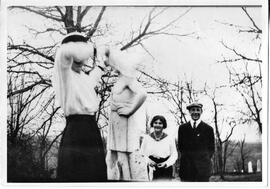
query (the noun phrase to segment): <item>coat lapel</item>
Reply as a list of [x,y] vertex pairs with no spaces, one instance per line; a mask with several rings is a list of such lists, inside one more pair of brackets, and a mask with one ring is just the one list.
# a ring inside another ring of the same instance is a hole
[[193,129],[191,123],[191,121],[189,121],[187,125],[189,129]]
[[202,121],[197,125],[197,128],[199,131],[202,126],[203,124],[203,121]]

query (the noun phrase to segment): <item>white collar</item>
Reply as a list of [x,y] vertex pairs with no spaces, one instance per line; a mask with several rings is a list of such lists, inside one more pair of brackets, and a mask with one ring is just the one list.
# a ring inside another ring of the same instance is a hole
[[[201,119],[198,119],[196,122],[195,128],[196,127],[197,129],[197,126],[201,123]],[[192,128],[195,121],[192,119],[190,121]]]

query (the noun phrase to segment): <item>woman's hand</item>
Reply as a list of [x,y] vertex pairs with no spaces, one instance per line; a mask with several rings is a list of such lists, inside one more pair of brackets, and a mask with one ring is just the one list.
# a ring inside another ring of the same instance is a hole
[[113,101],[110,103],[111,110],[113,111],[117,111],[121,106],[121,104]]
[[130,114],[131,110],[129,109],[131,109],[131,105],[129,103],[125,103],[124,106],[118,108],[117,111],[117,112],[119,115],[128,117],[132,114]]
[[109,66],[109,58],[110,52],[109,48],[106,48],[105,53],[105,58],[104,62],[105,66]]
[[127,118],[130,114],[131,104],[130,102],[111,102],[111,109],[112,111],[116,111],[119,115],[123,116],[127,116]]
[[167,168],[167,164],[165,162],[157,164],[157,167],[160,168]]
[[96,48],[96,55],[97,57],[96,66],[100,67],[103,71],[107,71],[106,72],[110,70],[108,67],[109,65],[109,58],[110,52],[108,48],[104,47],[100,47]]
[[153,167],[156,166],[156,163],[150,159],[148,161],[149,166]]

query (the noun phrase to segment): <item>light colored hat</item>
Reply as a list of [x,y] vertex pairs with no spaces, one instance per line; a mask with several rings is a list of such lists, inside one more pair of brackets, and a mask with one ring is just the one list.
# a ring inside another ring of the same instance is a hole
[[197,103],[195,102],[190,104],[186,107],[189,111],[192,107],[197,107],[201,108],[204,106],[200,103]]
[[118,50],[112,50],[110,49],[109,59],[109,64],[113,69],[117,70],[122,74],[129,77],[136,77],[137,70],[138,66],[141,61],[139,56],[138,55],[125,52]]

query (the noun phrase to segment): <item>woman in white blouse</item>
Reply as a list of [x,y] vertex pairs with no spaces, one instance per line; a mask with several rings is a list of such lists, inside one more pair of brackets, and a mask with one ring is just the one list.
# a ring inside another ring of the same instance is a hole
[[150,175],[150,180],[152,180],[151,177],[153,177],[153,180],[168,180],[172,179],[172,174],[173,170],[172,166],[176,161],[178,157],[176,147],[175,141],[164,132],[163,131],[167,126],[166,118],[160,115],[155,115],[157,116],[154,116],[150,124],[150,126],[154,128],[154,133],[153,131],[150,135],[146,135],[143,140],[141,147],[141,152],[148,157],[149,172],[151,173],[153,170],[153,175]]
[[70,33],[63,39],[60,47],[57,51],[55,59],[53,81],[53,85],[56,94],[56,98],[64,112],[66,119],[66,126],[64,130],[59,149],[58,158],[57,177],[58,181],[65,182],[73,182],[106,181],[107,179],[105,157],[103,145],[99,129],[96,122],[95,114],[98,109],[100,100],[95,90],[104,68],[100,65],[95,67],[88,75],[82,71],[82,66],[88,62],[90,58],[94,59],[94,46],[86,41],[88,40],[81,33]]

